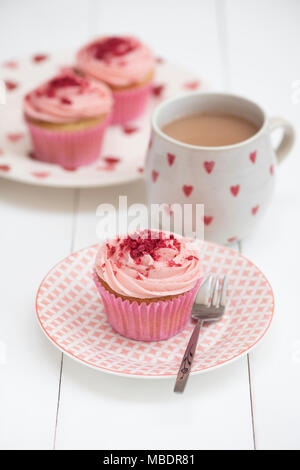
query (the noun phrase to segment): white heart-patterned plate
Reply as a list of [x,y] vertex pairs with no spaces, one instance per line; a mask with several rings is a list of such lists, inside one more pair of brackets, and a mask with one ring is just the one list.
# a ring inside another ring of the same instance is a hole
[[150,134],[150,118],[153,110],[161,101],[195,89],[206,90],[207,86],[191,72],[180,66],[158,59],[155,80],[148,106],[144,114],[138,119],[129,123],[125,126],[110,126],[106,132],[101,153],[99,160],[92,164],[73,171],[69,171],[57,165],[42,163],[34,159],[30,138],[23,118],[22,107],[23,96],[30,90],[59,71],[64,66],[71,65],[74,61],[74,53],[61,54],[37,55],[16,61],[10,61],[0,64],[0,78],[6,85],[6,104],[0,104],[0,176],[21,182],[46,186],[63,187],[91,187],[112,185],[124,183],[136,180],[142,177],[144,161]]
[[[47,275],[39,287],[36,302],[37,317],[45,334],[60,350],[84,364],[102,371],[125,376],[151,378],[175,377],[193,327],[192,322],[178,335],[165,341],[151,342],[134,341],[121,336],[113,330],[107,321],[100,298],[92,278],[92,272],[97,246],[92,246],[72,254],[57,264]],[[228,275],[229,281],[228,303],[224,317],[218,322],[205,324],[201,332],[191,374],[198,374],[222,366],[247,353],[264,337],[271,323],[274,310],[274,299],[271,286],[261,271],[250,261],[238,253],[226,247],[205,241],[202,245],[202,260],[204,272],[213,272]]]

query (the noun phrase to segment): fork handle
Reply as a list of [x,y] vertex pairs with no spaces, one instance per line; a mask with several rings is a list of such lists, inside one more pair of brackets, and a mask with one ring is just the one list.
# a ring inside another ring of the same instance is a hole
[[200,330],[202,326],[203,321],[198,320],[195,326],[184,354],[178,373],[174,389],[174,392],[179,393],[183,393],[190,373],[195,353],[198,341]]

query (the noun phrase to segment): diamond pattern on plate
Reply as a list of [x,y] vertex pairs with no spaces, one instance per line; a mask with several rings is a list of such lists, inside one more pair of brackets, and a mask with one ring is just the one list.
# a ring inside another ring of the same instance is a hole
[[[75,253],[64,259],[53,268],[42,282],[37,295],[37,315],[42,328],[46,334],[58,348],[87,365],[112,373],[136,376],[175,376],[193,326],[192,322],[178,335],[166,341],[154,342],[139,342],[128,339],[117,334],[107,322],[101,301],[92,279],[92,270],[97,246],[93,246]],[[204,270],[229,275],[229,295],[227,311],[221,321],[204,325],[201,333],[193,367],[193,373],[198,373],[205,370],[219,366],[243,354],[257,343],[265,334],[272,320],[274,305],[272,289],[262,272],[248,260],[239,254],[225,247],[208,242],[202,242],[202,259]]]

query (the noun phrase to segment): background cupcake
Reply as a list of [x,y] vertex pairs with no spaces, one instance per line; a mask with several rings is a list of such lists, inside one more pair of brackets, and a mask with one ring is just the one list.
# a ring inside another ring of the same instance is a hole
[[199,256],[199,252],[192,241],[173,234],[149,231],[144,231],[133,235],[114,239],[100,245],[96,256],[94,278],[98,290],[102,298],[106,314],[109,322],[115,330],[124,336],[138,340],[152,341],[166,339],[176,334],[182,330],[189,319],[193,302],[197,291],[200,285],[201,267]]
[[154,66],[155,62],[151,50],[137,39],[129,36],[120,37],[114,36],[110,36],[97,39],[82,48],[77,55],[77,67],[83,72],[96,78],[104,81],[109,85],[112,90],[114,99],[114,106],[112,123],[121,124],[137,117],[143,112],[149,95],[154,74]]
[[29,93],[24,97],[24,109],[25,119],[30,131],[36,160],[59,164],[68,169],[73,169],[91,163],[99,157],[103,134],[110,120],[112,105],[112,98],[110,90],[105,84],[77,74],[70,70],[65,70],[60,74],[54,77]]

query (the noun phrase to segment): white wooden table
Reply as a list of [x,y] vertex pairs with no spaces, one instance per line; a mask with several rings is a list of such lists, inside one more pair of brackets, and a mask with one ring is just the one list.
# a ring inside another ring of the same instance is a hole
[[[35,296],[40,280],[54,263],[72,251],[96,242],[96,206],[103,202],[116,202],[119,194],[128,195],[129,203],[145,201],[144,188],[142,182],[107,189],[69,190],[34,187],[0,179],[0,449],[7,449],[169,449],[283,449],[300,448],[300,316],[298,296],[299,291],[300,191],[300,147],[298,141],[292,153],[279,169],[276,193],[270,209],[255,234],[237,247],[264,271],[275,291],[276,315],[270,332],[254,351],[236,362],[209,373],[191,378],[185,394],[179,397],[172,392],[173,382],[168,380],[138,380],[107,375],[88,368],[62,355],[42,334],[35,319]],[[292,121],[297,129],[300,122],[300,102],[296,87],[300,77],[299,40],[300,1],[295,0],[250,1],[174,0],[139,1],[135,0],[54,0],[50,2],[2,0],[0,7],[0,61],[34,52],[76,48],[90,37],[103,32],[132,32],[147,41],[159,55],[187,66],[209,79],[215,88],[241,93],[261,103],[271,115],[281,115]]]

